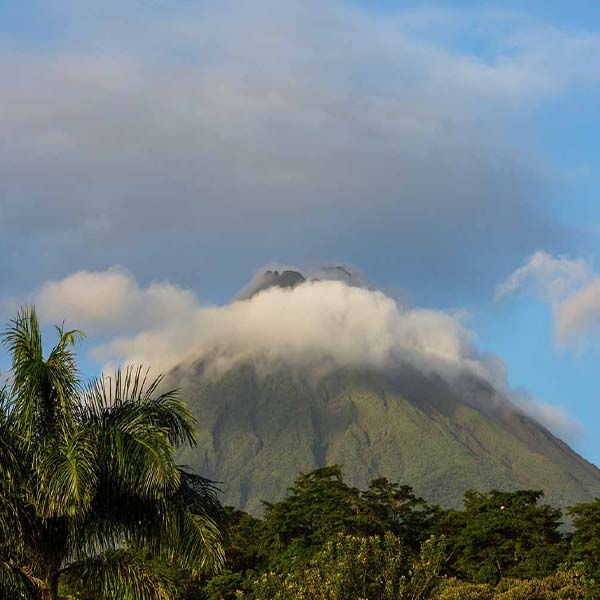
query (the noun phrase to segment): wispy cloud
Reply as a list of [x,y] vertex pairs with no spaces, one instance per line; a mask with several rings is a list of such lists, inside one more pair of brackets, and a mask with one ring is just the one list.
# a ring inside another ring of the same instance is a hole
[[546,252],[538,251],[531,256],[503,282],[496,287],[495,298],[502,298],[523,289],[531,290],[548,300],[555,303],[560,301],[593,279],[594,273],[591,264],[585,259],[572,259],[562,256],[555,257]]
[[600,332],[600,276],[593,268],[592,264],[584,259],[570,259],[566,257],[554,257],[544,252],[537,252],[496,288],[496,297],[503,297],[524,289],[534,293],[550,303],[554,312],[556,338],[558,343],[564,345],[573,345],[579,348],[594,342]]

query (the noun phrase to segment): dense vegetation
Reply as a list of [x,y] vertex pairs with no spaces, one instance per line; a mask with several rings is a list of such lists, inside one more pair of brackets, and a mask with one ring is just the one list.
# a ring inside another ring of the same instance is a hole
[[165,390],[160,378],[148,381],[141,367],[81,384],[73,347],[81,333],[57,328],[58,343],[45,355],[35,310],[28,308],[21,310],[3,337],[12,358],[10,378],[0,397],[0,597],[4,600],[56,600],[60,598],[103,600],[585,600],[600,598],[600,500],[573,506],[567,514],[570,526],[564,528],[562,512],[544,503],[541,491],[466,492],[462,509],[447,509],[424,502],[410,487],[376,477],[365,490],[346,484],[340,466],[327,466],[300,475],[282,500],[263,504],[262,519],[233,508],[221,509],[213,483],[177,465],[177,449],[195,443],[195,421],[177,392]]
[[194,443],[194,420],[183,401],[173,392],[158,393],[160,378],[148,383],[141,369],[117,372],[114,377],[97,379],[82,387],[73,348],[81,333],[57,328],[58,342],[45,357],[41,333],[35,310],[28,308],[21,310],[4,335],[4,341],[13,358],[9,385],[2,390],[0,401],[0,596],[3,600],[34,599],[54,600],[67,589],[83,593],[86,599],[112,598],[126,600],[165,599],[172,596],[175,583],[156,558],[180,565],[194,575],[220,566],[224,558],[218,521],[220,510],[211,483],[178,467],[174,459],[177,446]]
[[511,600],[592,599],[600,596],[600,500],[570,509],[573,527],[563,528],[559,511],[543,503],[541,492],[528,490],[511,492],[466,492],[463,510],[444,509],[429,505],[415,496],[411,489],[382,479],[374,479],[366,491],[345,484],[340,467],[330,466],[299,476],[287,497],[274,504],[266,504],[263,518],[259,519],[240,511],[228,509],[229,536],[227,540],[225,569],[187,598],[220,599],[246,598],[256,600],[350,600],[360,598],[372,600]]

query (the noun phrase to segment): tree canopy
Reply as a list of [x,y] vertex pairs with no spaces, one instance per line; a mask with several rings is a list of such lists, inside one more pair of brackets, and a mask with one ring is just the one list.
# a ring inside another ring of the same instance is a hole
[[195,420],[175,390],[160,391],[162,377],[150,378],[142,367],[131,368],[82,384],[74,350],[83,333],[56,327],[57,343],[44,355],[41,329],[34,307],[24,307],[6,329],[3,340],[12,358],[9,384],[2,390],[0,405],[0,597],[8,599],[38,598],[57,600],[62,585],[73,584],[90,598],[119,598],[125,600],[161,599],[170,597],[170,584],[145,558],[146,551],[180,564],[193,574],[221,567],[224,557],[219,527],[220,507],[212,483],[177,466],[176,449],[183,444],[194,444]]
[[434,531],[449,538],[450,557],[447,570],[452,574],[476,583],[496,583],[503,577],[533,577],[552,573],[564,557],[564,545],[559,529],[561,522],[561,511],[539,502],[543,495],[542,491],[524,490],[512,492],[493,491],[485,493],[470,490],[465,493],[464,509],[460,511],[452,510],[438,512]]
[[599,596],[596,582],[600,580],[596,553],[600,528],[600,506],[599,502],[573,507],[574,535],[564,531],[561,512],[543,503],[542,492],[534,490],[466,492],[463,509],[445,509],[430,505],[416,496],[410,488],[382,479],[374,479],[365,491],[345,483],[341,466],[332,465],[299,475],[285,498],[273,503],[266,503],[264,517],[258,518],[238,510],[228,509],[229,534],[226,543],[226,564],[223,573],[209,581],[203,589],[206,599],[215,600],[247,598],[251,600],[383,600],[469,600],[552,600],[556,599],[591,600]]

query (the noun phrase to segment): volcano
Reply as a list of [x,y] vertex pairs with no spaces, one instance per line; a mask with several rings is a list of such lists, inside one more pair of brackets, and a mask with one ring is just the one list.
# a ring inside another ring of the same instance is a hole
[[[418,368],[413,361],[398,359],[392,367],[332,365],[321,371],[264,354],[236,360],[225,369],[215,371],[206,355],[173,368],[167,376],[168,385],[179,387],[199,423],[197,447],[183,451],[180,461],[221,484],[225,503],[259,515],[263,502],[281,499],[298,474],[329,464],[340,464],[349,483],[364,488],[375,476],[412,486],[417,494],[431,502],[449,507],[460,507],[465,489],[489,490],[542,489],[546,501],[561,509],[600,496],[600,471],[512,401],[510,397],[478,374],[465,370],[450,378],[446,373]],[[249,302],[279,285],[288,295],[308,283],[309,279],[297,271],[268,272],[236,301]]]

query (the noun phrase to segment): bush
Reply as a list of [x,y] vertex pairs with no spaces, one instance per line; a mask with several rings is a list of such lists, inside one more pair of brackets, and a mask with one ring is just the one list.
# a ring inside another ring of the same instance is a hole
[[494,596],[494,590],[489,584],[476,584],[463,582],[453,578],[447,580],[441,585],[438,593],[435,597],[435,600],[493,600]]
[[591,592],[583,579],[573,571],[559,572],[542,579],[518,580],[502,580],[498,586],[494,600],[592,600]]
[[440,571],[444,556],[444,541],[432,538],[424,543],[420,555],[415,558],[406,549],[399,538],[387,533],[383,538],[340,535],[335,541],[327,543],[321,552],[305,566],[286,574],[273,572],[265,574],[254,583],[253,597],[258,600],[426,600],[438,584]]

